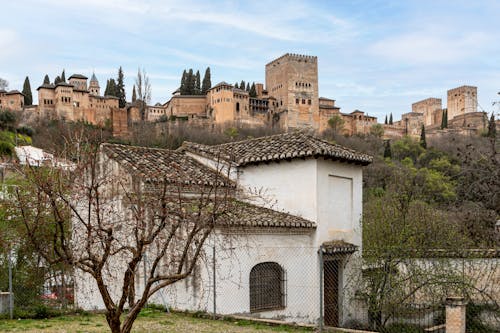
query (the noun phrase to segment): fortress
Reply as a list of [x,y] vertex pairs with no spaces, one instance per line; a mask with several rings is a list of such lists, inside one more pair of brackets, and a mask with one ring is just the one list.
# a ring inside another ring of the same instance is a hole
[[[329,120],[335,117],[340,125],[338,131],[345,135],[367,135],[377,123],[377,118],[358,110],[348,113],[343,113],[335,100],[319,96],[318,69],[318,58],[314,56],[287,53],[265,65],[265,84],[256,82],[256,97],[251,97],[247,91],[236,88],[225,82],[220,82],[209,89],[205,95],[182,95],[178,88],[167,102],[145,107],[144,112],[140,111],[140,103],[127,103],[126,108],[119,108],[118,98],[111,96],[101,96],[98,79],[93,74],[88,85],[86,76],[79,74],[73,74],[68,81],[55,84],[42,84],[38,89],[38,105],[25,107],[23,96],[19,91],[0,91],[0,108],[14,110],[30,110],[40,117],[58,118],[70,121],[84,121],[101,126],[109,125],[116,136],[126,136],[131,125],[136,122],[185,121],[189,124],[204,126],[240,126],[280,128],[285,131],[296,128],[307,128],[322,132],[330,128]],[[383,126],[385,138],[398,138],[404,135],[419,136],[423,124],[426,128],[426,132],[431,134],[444,128],[448,130],[477,131],[485,128],[487,121],[485,112],[477,112],[477,87],[463,86],[448,91],[447,109],[443,109],[441,99],[437,98],[428,98],[412,104],[412,112],[403,114],[401,120]]]

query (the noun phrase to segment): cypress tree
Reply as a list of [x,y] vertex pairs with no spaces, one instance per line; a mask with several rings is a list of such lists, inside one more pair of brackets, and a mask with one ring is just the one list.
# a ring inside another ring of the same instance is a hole
[[190,68],[187,74],[186,86],[187,90],[187,95],[192,95],[194,94],[195,86],[195,79],[192,68]]
[[422,123],[420,139],[420,146],[424,148],[425,150],[427,147],[426,140],[425,127]]
[[195,77],[194,95],[200,95],[201,93],[201,80],[199,71],[197,70]]
[[244,89],[248,92],[250,92],[250,85],[248,82],[246,85],[246,89]]
[[132,98],[132,103],[136,101],[137,97],[136,96],[136,92],[135,85],[133,85]]
[[388,139],[385,143],[384,148],[384,158],[392,158],[392,154],[391,149],[390,142]]
[[495,118],[493,112],[492,113],[490,119],[488,123],[488,131],[487,136],[491,138],[496,138],[496,123]]
[[61,82],[66,82],[65,74],[65,70],[63,69],[60,79],[61,79]]
[[444,118],[445,120],[445,124],[444,122],[445,128],[448,128],[448,112],[446,108]]
[[237,81],[234,85],[234,88],[239,89],[239,88]]
[[241,90],[245,90],[246,85],[244,80],[242,80],[239,86],[239,87]]
[[108,79],[106,83],[106,86],[104,92],[104,96],[110,95],[109,94],[109,90],[110,80]]
[[202,83],[202,94],[206,94],[207,92],[211,87],[211,78],[210,67],[207,67],[205,73]]
[[386,114],[384,124],[388,125],[386,124],[388,124],[388,119]]
[[57,76],[54,81],[55,86],[56,85],[61,82],[61,80],[60,76]]
[[119,98],[119,107],[121,108],[125,107],[126,103],[126,98],[124,80],[124,76],[123,71],[121,66],[120,66],[118,71],[117,84],[116,88],[117,96],[115,96]]
[[445,128],[445,110],[443,110],[442,113],[442,119],[440,128],[443,129]]
[[390,114],[389,120],[389,124],[392,125],[393,125],[393,120],[392,111]]
[[250,88],[249,92],[249,96],[254,98],[257,97],[256,86],[255,88],[255,83],[253,82]]
[[187,93],[187,74],[186,70],[184,70],[182,76],[180,86],[180,94],[182,95],[186,95]]
[[31,88],[28,76],[26,76],[23,86],[23,88],[22,92],[24,96],[24,105],[28,106],[31,105],[32,105],[33,100]]
[[48,75],[46,74],[43,81],[43,84],[50,84],[50,80]]

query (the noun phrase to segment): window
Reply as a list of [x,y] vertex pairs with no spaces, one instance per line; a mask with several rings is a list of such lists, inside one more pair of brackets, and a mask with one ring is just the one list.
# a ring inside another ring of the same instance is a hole
[[285,308],[286,299],[285,284],[285,272],[279,264],[274,262],[266,262],[255,265],[250,272],[250,311],[253,312]]
[[311,100],[309,98],[308,102],[308,105],[311,105]]
[[297,97],[296,101],[296,104],[299,104],[299,99]]
[[302,104],[305,104],[305,99],[302,99]]

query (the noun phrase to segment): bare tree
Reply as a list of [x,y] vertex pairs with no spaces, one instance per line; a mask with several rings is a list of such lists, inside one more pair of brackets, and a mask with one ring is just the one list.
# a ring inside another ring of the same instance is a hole
[[145,121],[145,113],[147,105],[151,102],[151,87],[149,79],[144,68],[141,70],[139,67],[137,76],[135,82],[137,97],[139,104],[139,109],[141,117],[141,120]]
[[[16,192],[15,207],[25,228],[26,236],[40,255],[50,264],[67,263],[74,267],[77,274],[92,278],[104,303],[106,320],[112,332],[130,332],[136,318],[150,297],[163,288],[189,276],[204,253],[204,245],[218,223],[222,223],[227,215],[235,216],[234,202],[235,186],[226,176],[230,171],[204,170],[203,176],[205,180],[190,180],[183,177],[182,172],[148,172],[143,169],[133,172],[126,154],[129,150],[141,159],[141,148],[116,145],[99,145],[97,140],[79,139],[76,164],[71,168],[38,168],[31,166],[18,169],[25,178],[24,184]],[[165,158],[182,162],[182,153],[170,151]],[[134,277],[144,270],[144,278],[139,281]],[[160,170],[148,165],[153,170]]]

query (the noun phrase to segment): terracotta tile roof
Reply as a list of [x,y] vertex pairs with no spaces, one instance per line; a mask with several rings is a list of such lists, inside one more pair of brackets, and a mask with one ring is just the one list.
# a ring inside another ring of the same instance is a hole
[[234,183],[227,178],[180,152],[166,149],[151,148],[113,144],[103,144],[101,148],[108,157],[117,161],[132,173],[136,174],[148,182],[157,182],[166,181],[176,184],[213,186],[215,184],[234,187]]
[[38,90],[43,88],[48,89],[55,89],[55,85],[51,84],[47,84],[45,83],[43,84],[36,89]]
[[21,91],[15,90],[11,90],[5,94],[8,95],[13,95],[18,94],[25,95],[20,92]]
[[294,228],[313,229],[317,227],[316,223],[288,213],[277,211],[271,209],[258,206],[251,204],[237,201],[230,213],[224,218],[220,219],[220,226],[234,227],[271,228]]
[[323,253],[328,254],[350,254],[355,252],[358,248],[359,247],[355,245],[341,240],[335,240],[333,241],[329,241],[322,244]]
[[219,155],[221,159],[229,162],[233,162],[240,166],[273,161],[288,160],[297,158],[316,157],[322,157],[342,161],[364,165],[371,164],[373,157],[339,145],[333,144],[302,131],[296,131],[287,133],[235,142],[211,146],[189,142],[185,142],[180,149],[211,158],[217,158]]

